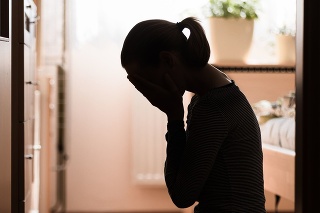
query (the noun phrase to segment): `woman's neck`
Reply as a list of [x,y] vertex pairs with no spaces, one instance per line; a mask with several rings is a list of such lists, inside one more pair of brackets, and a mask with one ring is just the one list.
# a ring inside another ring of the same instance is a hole
[[200,69],[194,70],[191,71],[188,79],[187,86],[187,90],[191,92],[195,93],[201,96],[205,94],[212,89],[227,85],[227,84],[231,83],[231,80],[226,74],[214,67],[209,64],[206,65],[206,66]]

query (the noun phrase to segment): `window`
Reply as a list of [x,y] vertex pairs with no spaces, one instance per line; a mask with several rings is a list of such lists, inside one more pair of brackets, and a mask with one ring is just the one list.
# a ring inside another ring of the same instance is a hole
[[[94,0],[89,4],[84,0],[80,0],[74,2],[76,14],[74,18],[76,21],[76,35],[78,44],[90,40],[97,42],[95,39],[101,33],[113,39],[118,45],[122,46],[124,38],[133,25],[140,21],[147,19],[166,19],[175,23],[188,16],[195,16],[199,18],[202,23],[207,33],[208,31],[208,22],[203,12],[203,6],[210,0],[164,0],[160,1],[140,0],[132,1],[128,0],[124,1],[112,1]],[[258,12],[259,16],[255,23],[253,41],[249,58],[250,63],[255,64],[277,64],[276,53],[276,33],[282,28],[290,29],[294,34],[296,21],[296,0],[260,0],[260,8]]]

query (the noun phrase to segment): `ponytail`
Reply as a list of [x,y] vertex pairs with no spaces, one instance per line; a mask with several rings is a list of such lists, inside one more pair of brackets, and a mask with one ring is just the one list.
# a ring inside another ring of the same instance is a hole
[[210,47],[203,28],[200,24],[198,19],[197,19],[193,17],[189,17],[176,24],[179,25],[180,30],[181,29],[186,28],[190,30],[190,34],[186,44],[185,51],[183,54],[185,58],[190,64],[194,66],[201,67],[207,64],[209,60],[210,56]]

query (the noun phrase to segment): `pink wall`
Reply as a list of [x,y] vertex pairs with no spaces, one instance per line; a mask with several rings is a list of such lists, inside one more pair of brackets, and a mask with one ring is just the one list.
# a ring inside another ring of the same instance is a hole
[[131,174],[131,125],[131,100],[133,88],[127,79],[125,71],[121,67],[119,58],[120,52],[119,47],[107,43],[108,49],[103,49],[88,45],[82,47],[71,53],[70,73],[68,75],[69,88],[68,86],[69,100],[68,119],[69,119],[67,140],[70,159],[67,168],[67,205],[68,211],[85,211],[89,212],[108,211],[147,211],[172,210],[177,209],[172,203],[165,187],[155,188],[151,187],[147,188],[134,185]]
[[227,74],[234,79],[236,83],[242,90],[252,104],[258,101],[262,100],[275,101],[279,98],[287,94],[292,90],[295,90],[295,73],[246,73],[228,72]]

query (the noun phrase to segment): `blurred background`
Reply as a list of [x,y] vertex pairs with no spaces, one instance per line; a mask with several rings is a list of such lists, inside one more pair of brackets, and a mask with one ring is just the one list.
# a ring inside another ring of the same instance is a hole
[[[24,51],[24,63],[30,59],[33,65],[35,83],[32,97],[33,123],[31,144],[33,151],[32,165],[26,165],[26,170],[30,169],[30,181],[25,183],[28,189],[26,212],[40,213],[57,212],[164,212],[192,212],[192,207],[182,210],[174,206],[168,194],[163,177],[163,167],[166,143],[164,136],[166,129],[166,117],[151,106],[134,88],[127,79],[125,70],[121,67],[120,54],[123,42],[130,29],[140,21],[148,19],[165,19],[175,23],[189,16],[196,16],[200,21],[210,39],[212,30],[204,9],[209,0],[135,0],[114,1],[110,0],[54,0],[31,0],[25,2],[23,6],[33,5],[35,15],[30,16],[35,28],[28,45],[30,53],[27,57]],[[211,63],[225,69],[243,90],[252,104],[262,100],[275,101],[295,89],[294,60],[284,61],[279,59],[277,36],[284,28],[289,30],[294,42],[296,19],[296,0],[260,0],[257,11],[258,17],[254,22],[254,27],[251,46],[245,61],[223,63],[216,60],[212,54]],[[284,197],[276,208],[276,193],[266,189],[266,205],[268,212],[294,212],[294,200]],[[186,106],[192,94],[186,92],[184,100]],[[18,7],[17,3],[13,3],[11,8]]]

